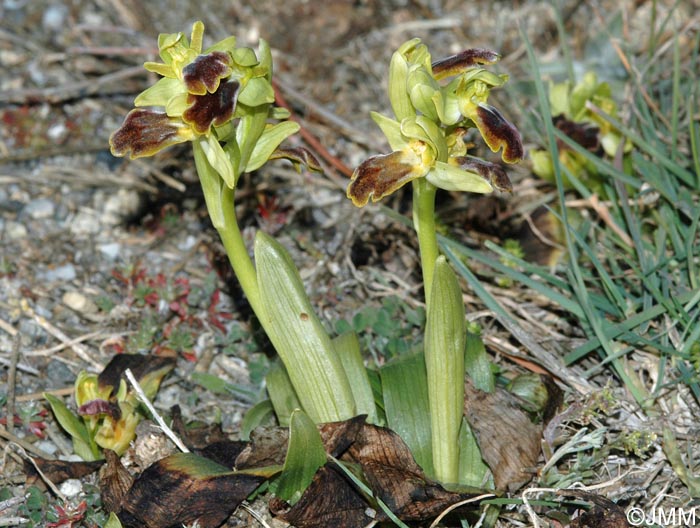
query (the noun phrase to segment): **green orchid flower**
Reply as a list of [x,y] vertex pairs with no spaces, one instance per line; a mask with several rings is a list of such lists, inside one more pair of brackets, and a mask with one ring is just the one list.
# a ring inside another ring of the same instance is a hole
[[[444,190],[489,193],[495,189],[510,191],[511,184],[503,169],[498,165],[467,155],[467,145],[462,139],[468,129],[476,127],[493,152],[503,149],[502,159],[508,163],[518,162],[523,156],[522,142],[518,131],[495,108],[487,104],[489,89],[503,85],[508,77],[496,75],[479,66],[496,62],[500,56],[488,50],[472,49],[432,64],[428,49],[417,39],[412,39],[401,46],[394,54],[390,65],[389,84],[389,97],[396,119],[391,119],[378,113],[372,113],[372,117],[385,134],[392,149],[391,153],[370,157],[355,170],[346,194],[358,208],[387,196],[409,182],[421,178]],[[443,87],[438,81],[456,75],[455,79]]]
[[[595,72],[587,72],[581,81],[574,86],[570,81],[550,85],[549,101],[554,126],[587,150],[598,156],[606,155],[613,158],[621,147],[623,154],[629,154],[633,146],[631,141],[627,139],[607,120],[591,109],[591,104],[609,115],[617,119],[617,106],[612,97],[610,85],[605,82],[598,82]],[[559,142],[559,161],[572,174],[582,179],[583,183],[597,192],[604,193],[596,166],[582,154],[572,150],[565,143]],[[551,182],[555,181],[552,157],[548,150],[533,150],[530,154],[533,164],[533,172],[543,179]],[[568,189],[573,187],[567,176],[563,175],[564,184]]]
[[139,383],[149,400],[155,396],[162,380],[174,367],[174,361],[169,358],[150,358],[138,355],[124,355],[115,357],[100,375],[81,371],[75,381],[75,398],[78,414],[83,420],[91,443],[105,449],[109,449],[120,455],[126,451],[135,436],[135,430],[143,415],[138,411],[139,402],[136,393],[129,390],[122,374],[125,369],[131,367],[139,378]]
[[[204,24],[195,22],[190,40],[182,33],[160,35],[158,42],[162,63],[148,62],[144,64],[145,69],[163,76],[158,82],[137,96],[134,103],[136,108],[129,112],[122,125],[110,138],[111,151],[116,156],[128,156],[135,158],[150,156],[174,144],[192,142],[196,153],[200,153],[208,166],[218,174],[229,188],[234,188],[240,174],[257,169],[270,158],[284,139],[298,131],[298,124],[286,121],[272,125],[266,122],[268,118],[285,119],[290,115],[285,110],[273,107],[274,93],[271,82],[272,62],[269,46],[261,39],[257,54],[251,48],[237,48],[235,37],[229,37],[202,51]],[[283,151],[276,157],[287,157],[294,162],[301,162],[294,151],[288,155]],[[235,127],[234,119],[239,119]]]

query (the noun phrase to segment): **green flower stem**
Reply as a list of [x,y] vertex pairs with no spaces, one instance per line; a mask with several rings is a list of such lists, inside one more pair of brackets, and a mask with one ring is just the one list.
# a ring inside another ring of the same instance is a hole
[[418,178],[412,182],[413,188],[413,223],[418,237],[425,294],[426,307],[428,307],[431,297],[431,292],[435,263],[439,254],[434,213],[435,209],[435,199],[437,188],[424,178]]
[[216,228],[219,234],[233,269],[245,295],[258,319],[262,322],[262,308],[260,304],[260,296],[256,271],[247,249],[237,221],[234,203],[234,190],[224,185],[221,192],[221,203],[224,220],[224,225]]

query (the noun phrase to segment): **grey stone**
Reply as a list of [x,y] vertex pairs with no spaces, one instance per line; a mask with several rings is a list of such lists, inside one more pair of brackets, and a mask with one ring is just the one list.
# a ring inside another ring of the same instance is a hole
[[26,204],[22,211],[23,214],[35,219],[43,219],[52,217],[54,215],[56,208],[56,204],[51,200],[47,198],[39,198],[33,200]]
[[102,255],[106,258],[110,260],[115,260],[119,255],[121,251],[121,244],[114,242],[110,243],[107,243],[99,245],[98,249]]
[[60,266],[37,273],[37,277],[47,281],[69,281],[75,279],[77,275],[75,267],[73,264],[68,263]]

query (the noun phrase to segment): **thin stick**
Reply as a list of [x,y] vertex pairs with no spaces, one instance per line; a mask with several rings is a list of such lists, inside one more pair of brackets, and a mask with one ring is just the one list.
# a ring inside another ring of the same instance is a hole
[[20,445],[15,443],[11,443],[7,445],[12,447],[16,450],[30,462],[34,467],[37,472],[45,483],[53,492],[57,497],[65,503],[67,502],[67,498],[65,496],[51,480],[46,476],[32,457],[28,455],[24,448]]
[[77,98],[84,98],[101,92],[104,85],[113,84],[117,90],[129,78],[145,75],[148,73],[140,66],[135,66],[113,72],[108,73],[96,78],[44,89],[10,90],[0,92],[0,103],[13,104],[23,104],[43,102],[54,104]]
[[19,361],[19,356],[21,340],[21,336],[18,332],[14,337],[10,366],[8,374],[7,415],[7,422],[6,427],[8,432],[12,435],[14,428],[14,424],[16,388],[16,379],[17,365]]
[[[35,376],[39,376],[40,372],[36,369],[24,363],[18,363],[17,368],[18,370]],[[0,365],[4,365],[9,367],[11,363],[10,360],[0,357]]]
[[189,453],[189,450],[175,434],[165,422],[156,410],[145,394],[143,390],[131,371],[130,369],[125,369],[125,375],[137,394],[138,398],[148,409],[151,414],[163,431],[175,444],[182,452]]
[[100,371],[104,369],[104,365],[91,357],[87,349],[78,343],[71,343],[71,339],[69,337],[43,317],[35,313],[33,309],[24,298],[21,302],[22,310],[34,319],[37,324],[50,334],[62,342],[69,345],[72,350],[82,359],[87,362]]
[[101,335],[103,331],[93,331],[95,332],[88,333],[57,345],[53,346],[49,348],[39,349],[24,352],[23,357],[37,356],[48,356],[79,343],[89,340]]
[[44,391],[27,394],[23,394],[16,397],[16,402],[22,402],[45,399],[45,394],[50,394],[59,397],[67,396],[73,394],[74,390],[73,386],[63,388]]
[[243,509],[249,514],[265,528],[270,528],[270,525],[266,523],[265,519],[257,512],[254,510],[244,502],[239,505],[239,508]]
[[49,459],[53,458],[51,455],[41,450],[22,438],[20,438],[13,434],[8,432],[5,428],[0,426],[0,437],[4,438],[11,443],[16,444],[21,447],[25,450],[30,452],[45,459]]
[[7,333],[11,336],[15,336],[18,332],[19,331],[10,324],[2,319],[0,319],[0,329],[4,330]]
[[435,528],[445,516],[455,509],[467,504],[480,501],[489,498],[496,496],[492,493],[488,493],[474,497],[455,503],[443,510],[437,518],[431,523],[430,528]]

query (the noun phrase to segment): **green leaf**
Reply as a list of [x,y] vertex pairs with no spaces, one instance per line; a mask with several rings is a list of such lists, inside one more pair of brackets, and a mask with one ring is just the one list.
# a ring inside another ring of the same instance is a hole
[[493,392],[495,388],[495,377],[491,368],[491,363],[480,335],[480,328],[476,325],[470,325],[467,332],[465,355],[465,359],[466,371],[477,389],[489,393]]
[[280,425],[284,427],[288,426],[291,414],[296,409],[303,408],[301,404],[286,370],[282,363],[276,362],[271,367],[266,377],[266,386],[271,403]]
[[686,486],[691,497],[700,498],[700,477],[692,474],[688,467],[683,461],[680,452],[673,430],[667,426],[663,426],[663,450],[675,473]]
[[196,142],[200,147],[206,158],[210,167],[214,169],[221,177],[226,185],[233,190],[237,180],[237,175],[234,171],[232,162],[214,134],[208,134],[203,140]]
[[89,435],[86,426],[80,418],[71,412],[61,399],[48,393],[44,393],[43,396],[48,401],[57,420],[63,429],[72,437],[80,440],[87,444],[90,443]]
[[351,388],[341,362],[335,353],[330,338],[315,313],[307,296],[299,273],[285,249],[271,237],[258,231],[255,243],[255,258],[262,311],[259,315],[264,328],[283,362],[303,408],[316,423],[338,421],[350,418],[356,414]]
[[412,70],[408,76],[408,82],[410,98],[412,105],[429,119],[433,121],[438,121],[438,116],[434,96],[440,93],[440,87],[428,70],[419,67]]
[[457,483],[459,475],[459,432],[461,425],[464,405],[465,343],[465,310],[460,287],[455,274],[443,255],[436,259],[430,298],[428,307],[425,337],[425,358],[431,423],[433,463],[436,477],[443,483]]
[[314,422],[300,409],[292,413],[288,448],[283,471],[277,485],[276,495],[292,505],[296,503],[311,482],[317,470],[326,463],[326,454],[320,434]]
[[482,459],[480,449],[475,437],[467,421],[463,417],[459,435],[459,444],[460,448],[459,457],[459,478],[458,482],[460,485],[480,487],[492,487],[486,485],[491,477],[489,468]]
[[291,121],[285,121],[272,126],[268,126],[258,140],[250,156],[250,158],[244,170],[248,172],[254,171],[266,163],[272,154],[282,142],[290,136],[296,133],[300,128],[298,123]]
[[215,375],[202,372],[194,372],[191,377],[192,381],[215,393],[222,394],[233,394],[252,403],[257,400],[257,393],[248,387],[238,384],[228,382]]
[[416,461],[429,477],[434,475],[432,456],[432,449],[430,415],[428,399],[428,389],[424,355],[420,353],[399,358],[384,365],[379,372],[381,377],[384,408],[388,427],[397,433],[409,447]]
[[232,57],[234,61],[239,67],[246,68],[252,68],[258,64],[258,59],[253,49],[246,47],[242,47],[232,50]]
[[153,85],[139,94],[134,101],[135,107],[152,106],[159,106],[166,107],[170,99],[176,94],[183,91],[182,82],[178,79],[164,77],[159,80]]
[[198,173],[208,211],[213,225],[217,229],[225,228],[225,221],[222,206],[222,181],[218,174],[208,161],[201,144],[203,140],[198,140],[192,142],[196,168]]
[[84,460],[89,461],[98,460],[101,458],[100,453],[96,445],[92,440],[85,424],[80,418],[71,412],[62,400],[48,393],[44,393],[44,397],[48,401],[57,420],[61,426],[72,438],[74,452]]
[[274,409],[271,400],[267,399],[259,402],[249,409],[246,413],[242,421],[240,429],[240,439],[247,442],[250,438],[250,433],[258,427],[263,425],[268,422],[274,412]]
[[228,52],[232,52],[235,48],[236,41],[236,37],[230,36],[216,43],[210,47],[204,50],[202,54],[208,54],[215,51]]
[[107,522],[104,526],[104,528],[122,528],[122,524],[114,512],[109,514],[109,517]]
[[336,353],[340,359],[350,384],[355,403],[357,414],[366,414],[368,423],[377,424],[377,412],[373,394],[366,368],[365,367],[361,353],[359,340],[354,332],[349,332],[333,338],[333,345]]

